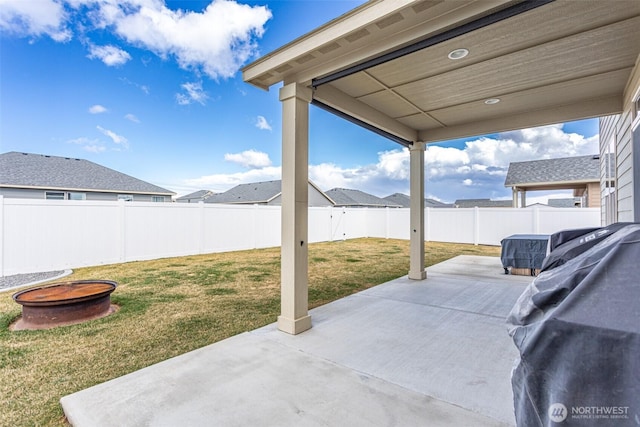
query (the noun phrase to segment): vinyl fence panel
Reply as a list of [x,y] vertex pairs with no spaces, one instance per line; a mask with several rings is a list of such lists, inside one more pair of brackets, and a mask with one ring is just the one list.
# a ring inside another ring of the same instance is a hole
[[[0,272],[2,276],[169,257],[279,246],[281,237],[280,206],[167,203],[8,199],[0,196]],[[477,244],[500,245],[502,239],[513,234],[548,234],[568,228],[596,227],[600,225],[600,210],[594,209],[533,207],[525,209],[497,208],[451,209],[425,209],[425,240]],[[331,241],[367,237],[409,239],[410,209],[395,209],[314,207],[309,209],[309,242]]]

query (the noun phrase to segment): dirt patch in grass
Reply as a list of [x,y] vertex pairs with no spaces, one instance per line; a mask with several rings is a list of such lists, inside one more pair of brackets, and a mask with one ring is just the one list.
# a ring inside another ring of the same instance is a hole
[[[112,280],[119,283],[111,300],[121,308],[110,316],[81,324],[48,330],[10,332],[7,327],[20,315],[20,306],[11,299],[12,292],[0,292],[0,421],[1,426],[60,426],[65,424],[59,400],[63,396],[237,334],[274,322],[280,310],[280,249],[274,248],[110,265],[79,269],[64,281],[92,279]],[[309,248],[309,303],[312,308],[407,274],[408,269],[409,245],[407,241],[387,239],[359,239],[346,241],[312,244]],[[425,266],[431,265],[461,254],[500,256],[500,247],[428,243],[426,249]]]

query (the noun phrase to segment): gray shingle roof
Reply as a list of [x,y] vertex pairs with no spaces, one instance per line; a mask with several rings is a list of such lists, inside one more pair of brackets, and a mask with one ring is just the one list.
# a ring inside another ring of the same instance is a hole
[[459,199],[454,202],[454,206],[460,208],[486,207],[512,207],[512,200],[501,200],[479,199]]
[[385,200],[390,203],[392,203],[403,207],[404,208],[410,207],[410,197],[407,195],[400,193],[395,193],[390,195],[383,198]]
[[510,163],[505,183],[506,188],[525,184],[545,184],[575,182],[591,182],[600,180],[600,161],[599,156],[595,155],[582,156],[521,162]]
[[13,152],[0,154],[0,186],[9,187],[30,187],[72,190],[89,190],[107,192],[144,193],[144,194],[169,195],[176,194],[168,190],[97,164],[87,160],[27,153]]
[[361,191],[352,189],[335,188],[326,192],[326,195],[334,201],[336,206],[368,207],[392,207],[397,208],[403,206]]
[[[383,199],[391,203],[402,206],[404,208],[410,207],[410,196],[400,193],[395,193],[385,197]],[[429,198],[425,198],[424,203],[426,208],[427,207],[435,208],[440,207],[452,207],[452,205],[444,203],[434,199]]]
[[215,194],[212,191],[208,190],[198,190],[198,191],[176,198],[177,203],[178,202],[197,201],[203,201]]
[[240,184],[222,193],[215,194],[205,200],[205,203],[265,203],[278,196],[281,192],[281,180],[276,180],[272,181],[267,181],[244,184]]

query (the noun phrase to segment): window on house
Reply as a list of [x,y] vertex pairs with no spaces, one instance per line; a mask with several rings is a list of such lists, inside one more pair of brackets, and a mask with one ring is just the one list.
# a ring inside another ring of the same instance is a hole
[[69,192],[68,195],[68,199],[71,200],[86,200],[86,193],[76,192]]
[[165,200],[164,196],[152,196],[152,202],[164,202]]
[[48,191],[46,192],[45,193],[45,199],[50,200],[65,200],[65,192],[60,192]]
[[127,194],[119,194],[117,198],[119,200],[129,201],[133,201],[133,195]]

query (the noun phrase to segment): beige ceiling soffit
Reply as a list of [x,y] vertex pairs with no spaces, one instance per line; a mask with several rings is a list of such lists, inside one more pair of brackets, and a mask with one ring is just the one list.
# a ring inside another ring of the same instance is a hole
[[341,70],[347,69],[356,64],[363,63],[394,51],[401,47],[408,46],[433,34],[438,34],[456,27],[462,23],[466,23],[495,10],[506,4],[511,3],[511,0],[492,0],[494,1],[466,2],[447,2],[449,5],[458,5],[446,13],[398,30],[392,33],[386,33],[382,36],[374,33],[367,38],[367,43],[350,50],[345,49],[344,53],[326,58],[322,61],[298,72],[299,81],[306,81],[330,75]]
[[[264,89],[293,75],[298,76],[297,82],[307,81],[339,70],[407,44],[424,37],[496,9],[502,6],[513,2],[513,0],[499,0],[440,2],[450,8],[447,12],[429,19],[416,19],[409,25],[400,28],[380,27],[380,23],[399,14],[418,13],[412,8],[422,3],[417,1],[401,0],[382,0],[369,2],[253,62],[242,69],[243,80]],[[366,37],[349,42],[348,38],[364,31],[371,32]],[[320,55],[313,60],[307,61],[309,54]]]
[[317,100],[352,117],[376,127],[386,132],[400,137],[408,141],[414,142],[417,141],[417,131],[403,124],[373,108],[347,95],[335,88],[329,85],[324,85],[314,90],[313,95],[314,100]]
[[565,122],[616,114],[622,112],[622,103],[621,96],[615,95],[607,97],[583,101],[570,105],[552,106],[545,109],[471,123],[439,129],[433,129],[419,132],[418,137],[421,142],[435,142],[494,133]]
[[[408,105],[413,109],[415,114],[419,114],[430,119],[444,127],[445,125],[440,121],[428,113],[421,109],[415,104],[403,96],[398,93],[392,88],[377,79],[364,69],[363,74],[376,83],[387,92],[391,94],[398,99],[400,99],[404,103]],[[407,114],[403,115],[406,116]]]

